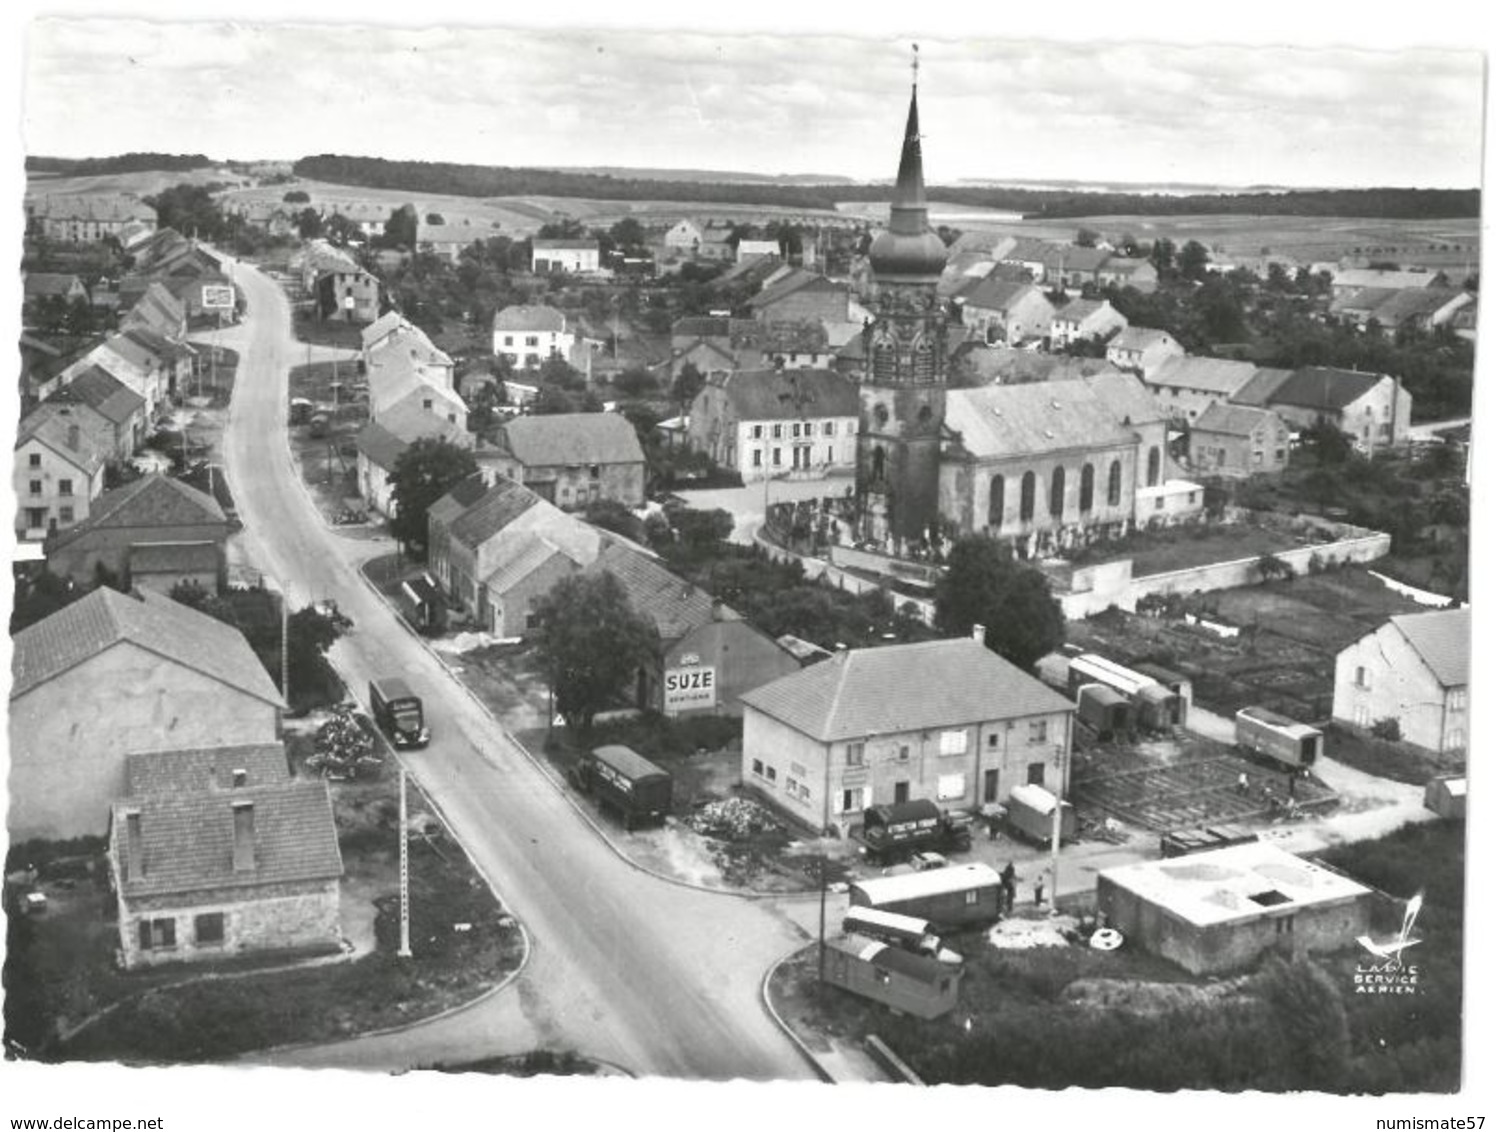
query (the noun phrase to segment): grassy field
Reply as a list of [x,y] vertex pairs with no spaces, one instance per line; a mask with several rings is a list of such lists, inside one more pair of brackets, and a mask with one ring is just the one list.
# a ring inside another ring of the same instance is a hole
[[132,194],[139,197],[158,194],[165,189],[178,184],[202,184],[219,183],[247,185],[253,183],[250,179],[226,169],[208,168],[182,171],[164,171],[156,170],[83,176],[51,176],[36,173],[28,174],[26,196],[97,194]]

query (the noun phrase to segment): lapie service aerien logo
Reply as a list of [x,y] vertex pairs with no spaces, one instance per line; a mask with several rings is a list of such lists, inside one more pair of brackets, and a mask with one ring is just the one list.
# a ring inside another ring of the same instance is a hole
[[1412,935],[1423,901],[1423,895],[1420,891],[1407,902],[1400,932],[1394,937],[1378,941],[1367,935],[1359,936],[1357,942],[1371,957],[1358,963],[1355,974],[1355,991],[1359,994],[1417,994],[1420,974],[1418,966],[1407,961],[1406,952],[1421,941]]

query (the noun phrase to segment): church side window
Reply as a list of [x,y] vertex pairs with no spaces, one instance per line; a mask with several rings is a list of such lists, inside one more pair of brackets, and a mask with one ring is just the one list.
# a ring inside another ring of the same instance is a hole
[[1160,451],[1156,445],[1149,449],[1147,467],[1147,486],[1156,486],[1159,481],[1161,460]]
[[1005,484],[1003,476],[995,474],[991,479],[989,492],[988,509],[988,526],[994,529],[1000,529],[1002,525],[1005,502],[1004,498]]
[[1049,500],[1049,510],[1051,517],[1058,519],[1063,515],[1066,480],[1066,475],[1063,467],[1056,467],[1052,473]]
[[1034,472],[1030,471],[1022,476],[1020,498],[1020,519],[1023,523],[1032,520],[1034,513],[1036,485]]
[[1095,473],[1093,465],[1086,463],[1082,469],[1080,482],[1079,505],[1079,511],[1083,514],[1089,513],[1093,506]]
[[1120,461],[1114,460],[1109,470],[1107,498],[1108,506],[1114,507],[1119,505],[1121,499],[1122,469]]

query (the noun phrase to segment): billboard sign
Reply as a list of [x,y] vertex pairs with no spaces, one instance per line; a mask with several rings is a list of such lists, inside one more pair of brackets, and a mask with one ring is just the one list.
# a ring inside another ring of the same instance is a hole
[[232,285],[205,285],[202,289],[202,305],[203,309],[226,310],[233,310],[235,306],[235,292]]
[[663,708],[668,715],[685,711],[715,708],[717,701],[716,671],[714,666],[696,666],[667,669],[664,675]]

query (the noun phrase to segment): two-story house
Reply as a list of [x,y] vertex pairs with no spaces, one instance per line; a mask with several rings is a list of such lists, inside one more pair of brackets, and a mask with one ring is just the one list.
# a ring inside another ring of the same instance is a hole
[[1119,369],[1137,374],[1146,382],[1167,359],[1184,356],[1184,348],[1166,331],[1145,327],[1129,326],[1112,338],[1107,346],[1106,359]]
[[1050,335],[1052,348],[1059,349],[1077,342],[1093,339],[1105,340],[1128,326],[1128,320],[1106,300],[1073,299],[1056,311],[1051,322]]
[[828,369],[787,369],[734,372],[708,384],[697,394],[689,413],[688,442],[693,450],[704,452],[719,466],[737,471],[747,482],[792,472],[835,472],[855,469],[859,404],[857,388],[851,379]]
[[81,423],[62,412],[50,411],[33,415],[20,422],[14,452],[13,487],[16,503],[16,538],[36,541],[52,531],[64,529],[89,516],[91,502],[102,492],[108,452],[90,440]]
[[1235,401],[1240,393],[1251,383],[1259,372],[1252,363],[1180,354],[1164,359],[1151,373],[1144,376],[1144,382],[1163,410],[1178,420],[1193,421],[1213,404]]
[[745,711],[741,778],[775,807],[814,828],[832,824],[844,835],[859,823],[867,806],[925,799],[956,810],[1003,803],[1016,785],[1037,784],[1062,797],[1068,792],[1074,704],[969,637],[838,652],[834,657],[752,690],[741,696]]
[[600,265],[600,252],[598,242],[592,239],[568,239],[535,237],[532,241],[532,257],[531,270],[538,274],[596,272]]
[[516,369],[533,368],[554,357],[570,361],[577,346],[577,335],[567,329],[566,316],[560,311],[549,306],[527,304],[507,307],[496,312],[493,324],[493,354],[507,358]]
[[1469,607],[1392,617],[1386,624],[1340,651],[1335,662],[1334,719],[1366,730],[1385,719],[1396,720],[1403,740],[1436,752],[1465,751],[1469,740],[1469,671],[1471,640],[1471,617]]
[[510,477],[564,510],[579,509],[595,501],[612,500],[630,507],[642,507],[645,497],[645,456],[632,423],[617,413],[572,413],[514,417],[503,424],[498,432],[496,453],[488,463],[500,474]]
[[1290,371],[1262,371],[1232,399],[1237,403],[1273,409],[1292,429],[1308,429],[1323,421],[1335,426],[1365,452],[1401,444],[1410,428],[1412,397],[1394,376],[1312,366]]
[[1280,417],[1269,410],[1218,402],[1205,409],[1194,421],[1189,429],[1190,459],[1193,470],[1199,474],[1238,477],[1282,471],[1287,465],[1290,442],[1289,430]]
[[1056,310],[1040,288],[1030,283],[1008,281],[994,277],[988,277],[960,294],[957,300],[961,308],[963,325],[976,329],[988,344],[1004,343],[1015,345],[1031,340],[1044,338],[1050,333]]

